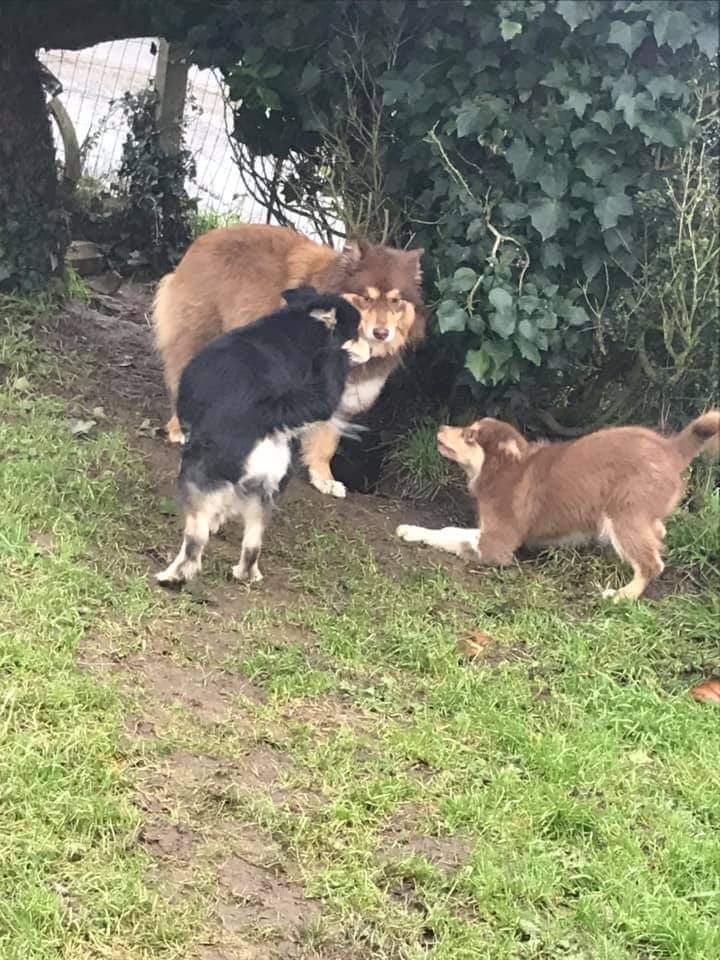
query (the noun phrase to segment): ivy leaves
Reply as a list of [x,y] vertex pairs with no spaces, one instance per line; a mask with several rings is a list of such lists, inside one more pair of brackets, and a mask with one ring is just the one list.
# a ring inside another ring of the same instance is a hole
[[619,20],[611,22],[608,38],[608,43],[613,44],[617,44],[624,50],[629,58],[640,45],[649,32],[647,24],[643,21],[637,21],[633,23],[629,23]]
[[[464,352],[466,369],[477,384],[500,384],[553,371],[581,362],[593,340],[582,293],[602,299],[605,282],[616,285],[621,271],[632,272],[641,249],[636,236],[637,198],[660,183],[674,150],[693,136],[691,81],[701,58],[716,54],[718,13],[714,4],[684,0],[503,0],[490,3],[369,0],[365,2],[305,0],[302,18],[286,0],[265,0],[261,17],[243,15],[242,30],[234,31],[246,51],[228,71],[235,100],[235,137],[266,155],[301,154],[307,165],[306,195],[311,203],[327,173],[331,139],[320,149],[324,120],[345,109],[358,49],[372,70],[377,90],[357,117],[374,116],[379,105],[385,207],[406,212],[407,225],[392,240],[426,247],[426,275],[439,278],[428,291],[434,302],[440,349]],[[208,28],[208,44],[217,50],[229,44],[223,32]],[[366,197],[367,186],[358,170],[356,196]]]
[[442,301],[437,311],[437,320],[440,333],[462,332],[467,328],[467,315],[465,310],[458,304],[451,300]]
[[604,231],[617,226],[620,217],[626,215],[630,215],[633,210],[632,203],[629,197],[624,194],[618,194],[616,195],[608,195],[602,198],[599,202],[595,204],[594,210],[601,227]]
[[565,21],[573,32],[581,23],[592,17],[595,11],[592,4],[587,0],[557,0],[556,7],[557,12]]
[[503,40],[508,41],[522,32],[523,27],[521,23],[507,19],[502,19],[500,22],[500,32]]
[[586,310],[576,301],[580,293],[579,287],[569,293],[561,292],[559,286],[541,277],[524,285],[520,291],[514,281],[511,267],[514,257],[504,252],[497,260],[491,258],[480,273],[469,267],[458,267],[452,277],[439,282],[442,299],[436,311],[438,327],[441,333],[451,333],[476,340],[480,345],[466,350],[465,368],[478,384],[492,386],[521,379],[526,366],[541,367],[550,353],[576,346],[579,341],[578,332],[591,326]]
[[[692,136],[692,123],[683,109],[690,96],[688,69],[669,72],[660,57],[655,72],[634,60],[642,45],[687,46],[701,35],[702,25],[670,2],[659,9],[657,4],[600,4],[587,0],[559,0],[506,39],[534,50],[535,61],[514,71],[518,99],[512,109],[494,110],[487,101],[501,90],[507,95],[508,77],[501,68],[483,70],[482,93],[466,98],[443,146],[448,157],[461,158],[470,190],[483,179],[498,193],[489,219],[527,249],[529,262],[520,268],[521,257],[490,263],[470,305],[454,283],[444,287],[438,327],[461,333],[467,340],[466,368],[479,383],[495,384],[520,378],[526,365],[541,367],[557,353],[581,356],[589,343],[592,324],[580,298],[582,284],[602,284],[620,268],[631,273],[636,263],[634,232],[635,194],[655,182],[655,146],[674,148]],[[477,227],[476,201],[462,193],[455,195],[453,220],[468,222],[461,240],[449,245],[475,268],[487,251],[488,231]],[[542,48],[535,31],[558,31],[558,13],[575,41]],[[505,176],[493,175],[493,157],[482,149],[489,146],[506,161]],[[466,142],[454,151],[452,134]],[[454,236],[450,215],[445,217],[449,237]],[[521,15],[506,13],[506,18],[521,21]],[[499,28],[509,34],[506,21]],[[522,107],[532,98],[532,109]],[[497,138],[502,124],[504,140]]]
[[516,309],[514,299],[510,292],[498,286],[493,288],[489,294],[488,299],[492,309],[490,315],[490,327],[505,340],[514,333],[516,325]]
[[530,216],[532,224],[539,233],[544,241],[549,239],[557,234],[558,230],[567,225],[568,217],[566,209],[558,199],[545,198],[537,201],[530,206]]
[[521,137],[515,140],[506,152],[505,157],[512,167],[514,177],[517,181],[521,182],[528,179],[528,174],[531,169],[531,162],[533,158],[533,149],[529,147],[525,139]]
[[675,52],[692,41],[694,33],[693,23],[685,12],[680,9],[671,9],[669,5],[665,5],[655,18],[653,29],[654,35],[658,45],[666,44]]

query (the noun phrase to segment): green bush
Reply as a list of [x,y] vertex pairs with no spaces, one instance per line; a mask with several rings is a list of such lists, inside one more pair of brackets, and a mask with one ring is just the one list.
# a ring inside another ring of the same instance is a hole
[[625,405],[643,419],[663,419],[668,410],[696,413],[717,402],[720,337],[720,218],[718,208],[718,154],[716,136],[714,149],[702,138],[678,150],[678,165],[656,190],[645,192],[638,201],[640,219],[646,233],[645,250],[629,286],[622,290],[614,305],[614,323],[609,332],[615,341],[636,354],[643,377],[639,387],[625,398]]
[[188,198],[185,179],[195,177],[195,165],[191,153],[182,147],[174,156],[163,149],[156,119],[157,93],[151,85],[135,94],[127,93],[119,101],[130,129],[123,145],[122,160],[114,191],[123,206],[120,245],[136,265],[147,260],[155,271],[161,271],[177,263],[192,239],[192,218],[196,204]]
[[586,408],[597,414],[607,382],[634,364],[624,337],[612,341],[613,308],[618,292],[634,282],[646,253],[641,197],[659,189],[678,164],[677,152],[704,135],[697,81],[717,51],[717,8],[700,0],[501,0],[493,2],[378,0],[294,5],[268,0],[259,19],[249,8],[242,29],[243,57],[225,28],[224,13],[208,19],[194,38],[196,56],[222,65],[235,109],[234,135],[248,153],[247,172],[253,170],[255,157],[272,155],[281,162],[285,186],[266,178],[260,185],[279,220],[300,209],[330,227],[333,212],[355,231],[426,247],[425,269],[443,349],[457,357],[470,388],[514,388],[515,408],[529,407],[530,399],[567,407],[569,386],[588,388]]

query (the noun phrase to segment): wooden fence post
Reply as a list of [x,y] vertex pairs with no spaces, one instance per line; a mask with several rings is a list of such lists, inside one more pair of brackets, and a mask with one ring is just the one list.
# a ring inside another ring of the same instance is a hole
[[60,133],[64,148],[63,181],[65,186],[71,191],[75,188],[82,175],[82,166],[81,155],[76,133],[72,121],[60,99],[56,96],[48,103],[48,108],[55,120]]
[[166,155],[175,156],[179,152],[182,136],[182,125],[187,86],[188,66],[185,47],[182,43],[168,42],[161,38],[158,44],[158,56],[155,74],[155,83],[158,94],[157,118],[160,137],[160,144]]

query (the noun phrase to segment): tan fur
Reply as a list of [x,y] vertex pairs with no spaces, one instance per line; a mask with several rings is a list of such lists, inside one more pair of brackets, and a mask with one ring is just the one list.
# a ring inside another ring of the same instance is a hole
[[329,465],[340,441],[340,433],[330,421],[319,425],[304,435],[301,441],[303,459],[308,469],[311,482],[321,492],[341,497],[345,496],[344,486],[334,479]]
[[[605,591],[617,599],[637,599],[663,568],[661,557],[665,532],[664,519],[674,511],[683,493],[683,471],[700,452],[720,456],[720,411],[710,410],[676,435],[667,437],[641,427],[622,427],[599,431],[574,441],[548,444],[527,442],[511,425],[487,417],[466,428],[442,427],[438,433],[438,448],[443,455],[459,463],[468,474],[470,494],[475,498],[479,521],[478,559],[484,564],[499,565],[510,563],[520,545],[558,545],[595,539],[611,544],[619,556],[633,567],[634,579],[619,591]],[[444,532],[404,526],[397,529],[402,539],[433,544],[454,552],[467,541]]]
[[[382,374],[385,380],[400,361],[401,352],[424,337],[425,323],[422,303],[420,258],[422,251],[402,251],[360,242],[347,244],[341,252],[314,242],[290,229],[261,225],[240,225],[211,231],[193,242],[174,272],[162,279],[155,295],[154,318],[156,345],[161,357],[173,415],[167,426],[169,439],[180,442],[183,438],[173,409],[182,369],[207,343],[229,330],[252,322],[282,305],[281,291],[308,284],[321,291],[341,293],[362,312],[361,332],[371,347],[371,361],[353,369],[351,377],[353,384]],[[318,464],[322,458],[328,474],[339,436],[333,446],[318,432],[316,449],[310,436],[305,444],[309,458]]]

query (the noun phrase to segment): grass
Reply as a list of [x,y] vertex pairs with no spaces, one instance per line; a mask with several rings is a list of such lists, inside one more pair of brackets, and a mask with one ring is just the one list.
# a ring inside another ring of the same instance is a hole
[[75,441],[68,429],[64,402],[36,393],[37,378],[55,374],[53,362],[39,353],[29,335],[33,323],[46,312],[46,303],[3,299],[0,314],[16,318],[11,329],[2,330],[0,353],[7,385],[0,395],[0,678],[0,955],[6,960],[47,960],[61,956],[77,958],[104,956],[146,958],[174,956],[186,941],[190,911],[165,904],[145,881],[149,860],[135,845],[141,818],[131,803],[121,743],[124,704],[112,687],[92,678],[76,664],[77,647],[87,632],[101,632],[114,618],[148,616],[154,602],[126,555],[133,514],[121,477],[146,486],[139,459],[129,456],[122,435],[109,432],[89,442]]
[[691,567],[699,571],[706,577],[720,579],[720,487],[708,488],[698,510],[691,514],[686,512],[681,523],[676,522],[670,526],[669,537],[669,544],[674,561],[683,567]]
[[92,292],[83,276],[78,273],[72,265],[66,265],[65,272],[65,285],[68,299],[85,303],[89,303],[92,299]]
[[436,436],[439,426],[448,420],[440,415],[423,419],[413,430],[399,438],[388,451],[385,460],[385,470],[405,496],[418,499],[433,499],[442,491],[451,486],[459,486],[457,473],[453,473],[450,463],[438,453]]
[[[593,599],[580,619],[567,614],[565,586],[555,570],[522,580],[504,573],[488,576],[478,590],[467,590],[441,571],[388,579],[362,541],[324,533],[311,537],[299,561],[299,578],[314,600],[289,618],[309,631],[312,653],[293,652],[293,682],[287,686],[288,654],[271,641],[244,666],[255,677],[259,660],[272,701],[279,706],[324,696],[332,681],[364,719],[317,738],[299,733],[292,757],[311,785],[321,784],[326,803],[299,815],[266,803],[252,811],[305,868],[310,889],[331,904],[338,916],[354,915],[357,956],[459,958],[559,957],[594,958],[674,957],[710,960],[720,949],[717,912],[720,907],[720,798],[712,786],[720,757],[715,712],[697,709],[685,692],[693,664],[720,666],[716,626],[720,619],[718,595],[676,597],[658,604],[616,608]],[[469,665],[456,656],[457,639],[477,627],[493,636],[487,657]],[[461,850],[459,869],[448,871],[422,854],[422,837],[435,838],[450,854]],[[342,574],[340,584],[326,582],[327,557]],[[285,613],[274,622],[275,631],[289,620]],[[329,679],[318,693],[318,672]]]
[[[693,573],[693,592],[635,605],[614,606],[599,599],[599,588],[627,574],[610,555],[555,551],[517,568],[459,576],[429,552],[399,545],[391,560],[379,561],[374,542],[329,518],[321,525],[299,512],[279,516],[269,539],[266,566],[286,566],[293,602],[277,604],[266,587],[250,591],[227,583],[222,563],[210,562],[202,590],[211,596],[238,596],[232,611],[149,589],[141,550],[177,536],[172,520],[161,515],[153,482],[124,434],[108,428],[78,439],[69,432],[67,403],[46,393],[65,375],[30,336],[48,305],[5,299],[0,302],[0,367],[5,379],[0,405],[0,956],[9,960],[184,958],[217,935],[211,909],[222,893],[216,873],[238,824],[279,849],[280,861],[323,906],[324,916],[292,949],[301,960],[519,960],[715,960],[720,954],[720,744],[717,709],[693,702],[686,691],[702,677],[720,671],[719,499],[712,492],[697,513],[679,512],[669,525],[670,562]],[[236,765],[224,783],[168,798],[172,816],[206,838],[183,896],[171,900],[172,883],[137,841],[144,817],[132,802],[135,779],[178,749]],[[211,721],[180,703],[160,710],[152,696],[156,676],[137,677],[134,696],[123,695],[105,674],[81,669],[77,656],[87,643],[109,643],[119,661],[159,636],[175,666],[252,682],[256,697],[236,694],[229,722]],[[282,772],[276,788],[247,780],[242,759],[258,745],[278,759]],[[140,744],[127,737],[122,726],[129,712],[149,717],[161,732]],[[278,935],[272,924],[255,919],[243,934],[270,952]],[[457,653],[458,640],[479,629],[489,640],[472,662]],[[229,640],[222,650],[212,639],[219,628]]]
[[196,209],[192,216],[191,230],[193,239],[194,239],[213,229],[230,226],[241,223],[242,219],[239,215],[233,212],[222,213],[209,209]]

